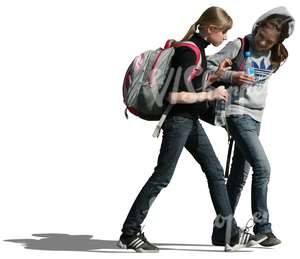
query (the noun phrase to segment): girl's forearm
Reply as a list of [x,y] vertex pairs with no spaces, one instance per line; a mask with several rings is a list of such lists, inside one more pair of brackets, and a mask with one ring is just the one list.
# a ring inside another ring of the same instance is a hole
[[208,99],[208,93],[206,92],[193,93],[191,92],[171,92],[173,93],[169,93],[168,100],[171,104],[177,104],[175,103],[184,104],[190,104],[200,102],[202,102]]

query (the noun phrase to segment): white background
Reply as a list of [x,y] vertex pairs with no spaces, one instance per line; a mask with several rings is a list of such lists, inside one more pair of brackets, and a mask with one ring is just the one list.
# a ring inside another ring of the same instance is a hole
[[[72,235],[90,235],[100,244],[100,240],[117,241],[123,223],[131,205],[139,191],[153,171],[159,151],[161,138],[153,139],[151,135],[156,123],[143,121],[133,116],[126,120],[123,113],[122,82],[127,67],[133,58],[141,52],[162,46],[168,38],[180,39],[208,6],[217,5],[227,10],[234,20],[234,27],[229,33],[229,40],[249,33],[255,20],[264,12],[279,5],[284,5],[292,12],[298,23],[296,1],[261,1],[257,0],[247,1],[146,0],[140,1],[53,1],[0,1],[0,170],[1,175],[0,186],[1,207],[0,218],[0,258],[63,258],[71,256],[75,258],[99,257],[98,253],[52,251],[48,250],[74,250],[67,241],[42,249],[24,249],[20,243],[3,241],[10,239],[39,239],[31,234],[58,233]],[[273,249],[254,248],[245,253],[235,253],[227,256],[233,257],[270,258],[274,255],[296,257],[299,235],[299,145],[299,99],[300,95],[298,71],[299,35],[297,26],[293,36],[285,42],[290,55],[287,62],[269,81],[269,94],[262,125],[261,138],[272,167],[271,180],[269,187],[269,209],[274,232],[284,243]],[[191,251],[163,250],[157,256],[163,256],[199,258],[204,256],[223,257],[222,249],[209,246],[214,213],[205,177],[197,163],[185,150],[181,156],[171,183],[160,195],[152,207],[145,222],[144,230],[149,240],[156,243],[182,244],[171,248],[185,249]],[[226,160],[227,144],[225,132],[220,128],[204,125],[223,166]],[[250,177],[241,199],[236,215],[239,224],[243,226],[251,215],[250,204]],[[111,257],[133,256],[132,253],[102,253],[100,256]],[[208,55],[218,50],[210,46],[207,50]],[[96,246],[95,251],[106,251],[102,245]],[[183,246],[183,244],[198,244],[207,246]],[[108,246],[108,251],[121,252]]]

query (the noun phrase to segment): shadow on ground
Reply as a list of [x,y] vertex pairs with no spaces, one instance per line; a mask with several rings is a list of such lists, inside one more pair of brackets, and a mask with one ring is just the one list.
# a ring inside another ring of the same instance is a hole
[[[93,239],[93,235],[75,235],[52,233],[46,233],[44,234],[33,234],[32,236],[41,239],[13,239],[5,240],[3,241],[22,244],[26,249],[38,250],[57,251],[72,251],[91,252],[114,253],[134,253],[134,250],[126,250],[122,249],[117,246],[117,240],[109,240]],[[224,252],[223,247],[215,247],[211,245],[201,244],[189,244],[167,243],[155,243],[161,250],[188,251],[201,252]],[[251,252],[251,250],[246,249],[242,249],[237,252]]]

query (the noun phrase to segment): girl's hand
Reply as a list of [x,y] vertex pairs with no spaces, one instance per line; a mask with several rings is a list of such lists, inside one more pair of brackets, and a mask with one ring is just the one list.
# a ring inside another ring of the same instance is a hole
[[219,64],[218,69],[216,72],[216,75],[219,79],[225,72],[226,71],[231,69],[232,61],[229,59],[227,58],[225,59]]
[[228,100],[228,93],[224,86],[221,86],[219,87],[214,90],[210,92],[207,92],[207,99],[208,101],[219,100],[224,100],[226,103]]
[[207,84],[210,85],[220,79],[220,78],[225,72],[226,71],[231,69],[232,61],[230,59],[226,58],[219,64],[218,69],[218,70],[214,72],[209,74],[207,80]]
[[254,78],[248,75],[246,72],[241,71],[239,72],[234,72],[232,78],[232,82],[235,84],[240,86],[245,85],[253,84],[254,80]]

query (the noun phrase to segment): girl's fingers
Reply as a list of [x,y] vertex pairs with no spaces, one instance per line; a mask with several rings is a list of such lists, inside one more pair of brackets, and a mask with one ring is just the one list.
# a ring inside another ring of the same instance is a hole
[[226,65],[231,65],[232,63],[232,62],[229,58],[225,58],[222,63]]
[[224,98],[225,100],[226,101],[227,101],[229,97],[228,96],[227,91],[224,97],[226,98]]
[[254,79],[248,76],[241,76],[240,78],[240,82],[248,84],[252,84],[254,80]]
[[228,65],[232,65],[232,63],[231,59],[227,58],[225,60]]
[[227,101],[228,99],[228,95],[227,91],[225,92],[223,92],[219,94],[219,98],[218,99]]
[[231,70],[233,68],[230,66],[228,66],[224,68],[224,72],[228,70]]
[[244,80],[250,81],[254,81],[254,78],[246,74],[242,74],[244,75],[241,75],[240,79],[241,78]]
[[[219,68],[220,71],[223,72],[229,69],[231,69],[232,61],[229,59],[227,58],[225,59],[220,63]],[[229,67],[231,68],[228,68]]]

